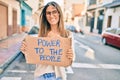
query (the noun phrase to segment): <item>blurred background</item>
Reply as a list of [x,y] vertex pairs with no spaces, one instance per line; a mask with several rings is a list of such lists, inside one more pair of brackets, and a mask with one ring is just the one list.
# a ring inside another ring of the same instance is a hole
[[66,68],[67,73],[68,77],[68,80],[74,80],[72,79],[79,80],[119,80],[120,78],[120,46],[120,0],[0,0],[0,80],[33,80],[33,74],[35,67],[35,65],[30,64],[26,64],[25,56],[24,56],[20,50],[21,43],[25,37],[27,35],[31,35],[38,34],[39,28],[39,18],[41,11],[46,3],[53,1],[57,2],[61,7],[63,12],[64,16],[65,29],[69,30],[73,33],[74,41],[74,46],[76,57],[75,61],[74,62],[71,67]]

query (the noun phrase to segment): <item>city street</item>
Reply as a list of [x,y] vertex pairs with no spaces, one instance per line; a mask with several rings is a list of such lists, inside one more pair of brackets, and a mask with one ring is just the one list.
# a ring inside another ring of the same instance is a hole
[[[46,63],[50,64],[54,64],[55,66],[62,65],[66,65],[70,63],[72,65],[65,68],[67,76],[67,80],[120,80],[120,0],[0,0],[0,29],[0,69],[0,80],[34,80],[34,73],[36,66],[35,64],[40,63],[46,64]],[[52,67],[48,65],[38,66],[40,68],[36,70],[36,76],[40,74],[46,73],[43,77],[48,80],[55,75],[47,74],[47,73],[51,72],[55,72],[57,78],[61,77],[65,80],[63,77],[64,73],[63,69],[58,67]],[[67,57],[73,59],[71,47],[71,39],[63,39],[60,37],[70,37],[68,31],[73,32],[73,50],[75,54],[75,59],[72,64],[71,61],[67,61],[66,54],[63,54],[68,52]],[[25,37],[28,35],[43,37],[42,38],[38,38]],[[26,61],[25,55],[21,52],[28,53]],[[27,45],[25,45],[23,41],[26,41]],[[27,46],[27,49],[24,49],[25,46]],[[31,64],[26,63],[30,62]],[[46,76],[47,75],[47,79]]]
[[118,80],[120,79],[119,74],[120,76],[120,61],[119,63],[120,57],[119,59],[120,55],[120,50],[111,46],[106,46],[101,43],[100,37],[94,37],[86,35],[87,36],[81,36],[77,34],[73,35],[75,36],[75,42],[76,59],[72,66],[72,70],[73,72],[72,74],[68,74],[68,80],[74,80],[72,79],[79,80]]
[[[119,49],[109,45],[103,45],[101,42],[101,36],[99,35],[88,34],[82,35],[79,33],[74,33],[74,46],[76,58],[71,67],[67,67],[66,70],[68,78],[67,80],[119,80],[120,78],[120,51]],[[4,72],[4,73],[0,75],[0,80],[33,80],[33,74],[35,69],[35,65],[30,64],[26,64],[24,56],[21,52],[20,54],[11,64]]]

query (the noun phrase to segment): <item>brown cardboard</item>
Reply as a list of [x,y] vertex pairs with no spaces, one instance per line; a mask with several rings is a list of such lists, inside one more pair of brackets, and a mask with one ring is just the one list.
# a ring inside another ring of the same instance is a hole
[[[25,41],[27,45],[26,51],[25,54],[26,62],[32,64],[46,64],[50,65],[63,66],[67,66],[71,65],[71,61],[66,57],[66,51],[71,48],[71,38],[54,37],[50,38],[52,37],[39,37],[27,36],[25,39]],[[49,45],[47,44],[50,43]]]

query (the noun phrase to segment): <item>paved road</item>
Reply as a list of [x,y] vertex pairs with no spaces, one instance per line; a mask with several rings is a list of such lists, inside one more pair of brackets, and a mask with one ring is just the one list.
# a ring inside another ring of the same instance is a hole
[[119,63],[120,59],[120,50],[114,47],[110,46],[106,46],[102,44],[100,39],[102,38],[99,36],[94,36],[93,38],[93,34],[91,37],[91,35],[87,35],[83,36],[76,34],[74,34],[75,38],[75,47],[76,55],[76,59],[72,66],[72,69],[73,73],[69,74],[68,75],[68,80],[74,80],[72,79],[77,80],[119,80],[120,78],[120,61]]
[[[110,46],[106,46],[102,45],[100,41],[100,37],[99,36],[95,36],[87,35],[83,36],[79,34],[74,34],[74,39],[75,37],[74,44],[76,45],[74,45],[76,56],[76,58],[74,62],[71,67],[69,67],[66,69],[68,77],[68,80],[119,80],[120,78],[120,61],[120,50],[119,50],[115,48]],[[33,75],[35,67],[35,65],[26,64],[25,61],[24,56],[22,55],[20,55],[7,69],[4,73],[4,74],[0,76],[1,78],[1,80],[33,80]]]

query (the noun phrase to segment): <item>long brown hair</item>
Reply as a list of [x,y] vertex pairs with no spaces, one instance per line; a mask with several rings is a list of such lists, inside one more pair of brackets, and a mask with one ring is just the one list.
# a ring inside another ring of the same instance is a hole
[[60,7],[56,2],[53,1],[48,3],[47,2],[46,7],[45,5],[40,15],[40,19],[39,17],[40,21],[40,28],[38,36],[41,37],[47,36],[48,31],[52,30],[51,29],[49,22],[47,20],[46,15],[46,11],[47,7],[51,5],[55,7],[58,11],[59,13],[59,17],[58,28],[61,36],[64,37],[68,37],[68,33],[64,28],[64,24],[63,15],[62,11]]

